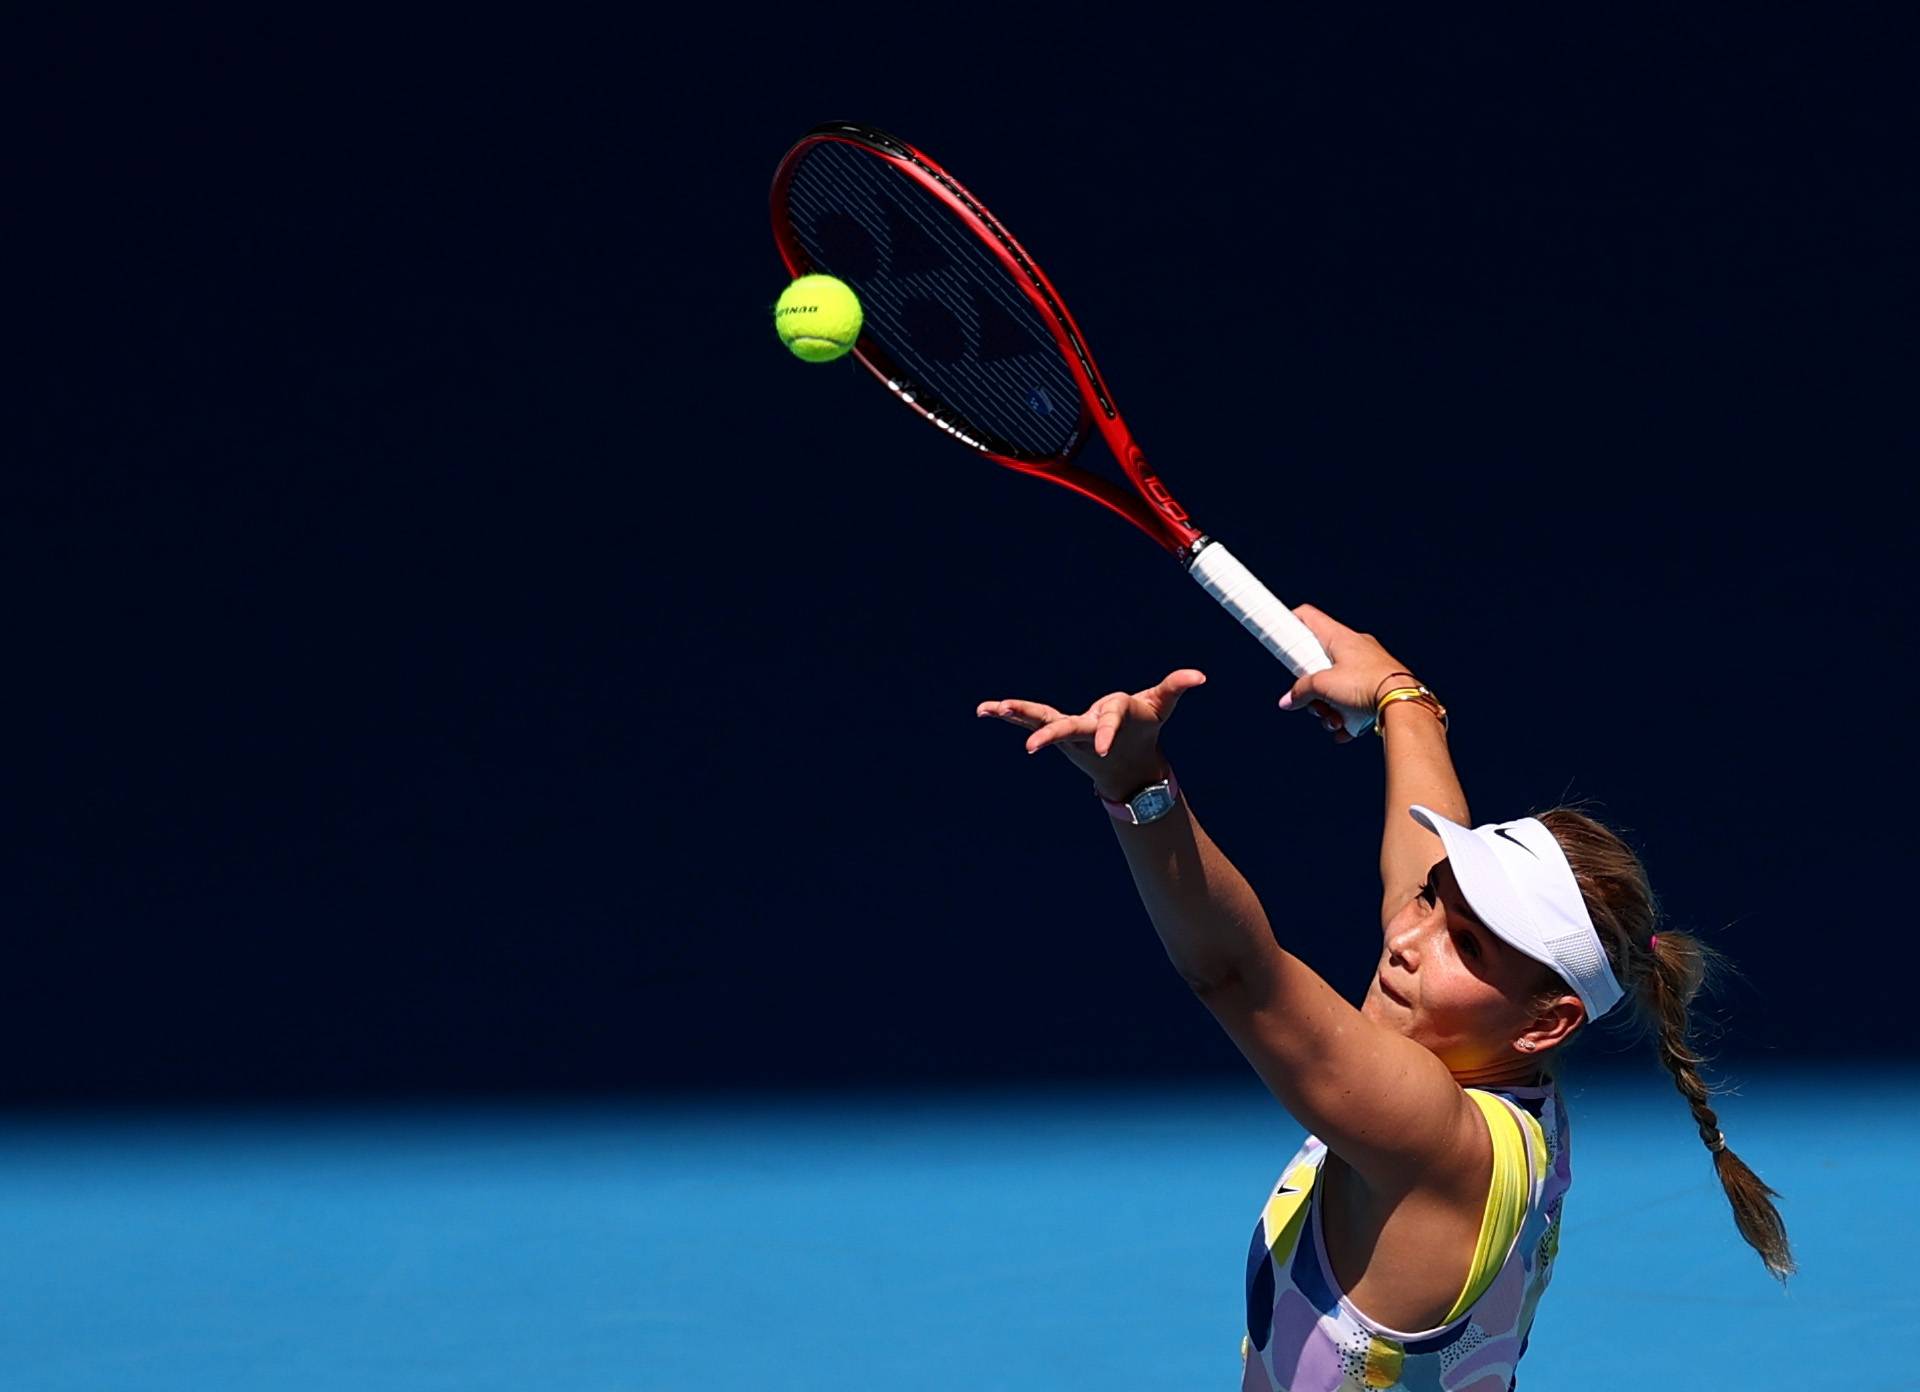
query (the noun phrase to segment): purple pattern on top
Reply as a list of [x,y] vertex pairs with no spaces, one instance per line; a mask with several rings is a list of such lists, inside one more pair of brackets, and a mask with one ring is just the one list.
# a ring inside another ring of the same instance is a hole
[[[1284,1380],[1288,1388],[1314,1389],[1339,1387],[1343,1375],[1338,1348],[1325,1329],[1316,1326],[1301,1348],[1292,1374]],[[1273,1351],[1277,1361],[1285,1356],[1277,1345]],[[1275,1361],[1276,1372],[1283,1366],[1281,1362]]]

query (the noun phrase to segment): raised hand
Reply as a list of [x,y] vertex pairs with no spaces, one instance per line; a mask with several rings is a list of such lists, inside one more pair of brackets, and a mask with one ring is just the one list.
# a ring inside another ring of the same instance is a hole
[[1299,679],[1279,703],[1282,710],[1311,709],[1340,744],[1351,739],[1337,710],[1352,710],[1372,715],[1376,697],[1389,677],[1401,676],[1401,685],[1413,685],[1416,679],[1372,635],[1355,631],[1311,605],[1300,605],[1293,611],[1320,642],[1334,664],[1329,668]]
[[1053,745],[1090,777],[1103,796],[1118,800],[1132,795],[1145,785],[1166,776],[1167,764],[1158,747],[1158,731],[1170,716],[1183,693],[1206,682],[1205,674],[1195,669],[1177,669],[1150,688],[1132,693],[1117,691],[1101,697],[1080,714],[1067,714],[1048,704],[1015,699],[980,702],[976,709],[977,717],[994,717],[1031,731],[1025,747],[1030,754]]

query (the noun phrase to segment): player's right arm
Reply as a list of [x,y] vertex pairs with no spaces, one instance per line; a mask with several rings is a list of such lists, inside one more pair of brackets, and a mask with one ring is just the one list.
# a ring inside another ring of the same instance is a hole
[[[1454,768],[1441,721],[1423,705],[1402,702],[1391,705],[1381,726],[1386,768],[1385,804],[1380,861],[1383,926],[1419,891],[1433,865],[1446,854],[1439,838],[1410,818],[1409,807],[1422,804],[1463,825],[1471,825],[1466,796]],[[1383,692],[1420,682],[1370,634],[1356,632],[1309,605],[1294,610],[1330,655],[1334,667],[1298,680],[1288,695],[1285,708],[1299,711],[1315,700],[1365,709]],[[1335,739],[1345,743],[1345,732],[1334,732]]]

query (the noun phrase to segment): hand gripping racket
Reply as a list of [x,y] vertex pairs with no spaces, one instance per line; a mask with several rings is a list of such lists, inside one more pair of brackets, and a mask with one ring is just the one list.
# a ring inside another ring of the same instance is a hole
[[[1227,548],[1199,531],[1153,470],[1118,411],[1075,320],[1035,261],[975,197],[923,153],[882,131],[849,123],[828,123],[812,130],[785,155],[772,182],[771,207],[775,239],[790,275],[829,273],[852,286],[864,309],[864,326],[853,353],[899,399],[951,437],[1001,465],[1068,487],[1122,516],[1178,558],[1190,575],[1298,677],[1332,665],[1314,635]],[[1131,491],[1073,461],[1096,428],[1131,485]],[[1356,735],[1371,725],[1371,713],[1347,713],[1347,730]]]

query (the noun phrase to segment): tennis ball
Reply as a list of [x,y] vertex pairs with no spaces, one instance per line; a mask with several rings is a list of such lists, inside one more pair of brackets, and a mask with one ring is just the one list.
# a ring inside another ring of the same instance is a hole
[[794,355],[808,362],[826,362],[842,357],[855,345],[864,319],[858,298],[844,282],[824,274],[808,274],[793,281],[780,296],[774,311],[776,333]]

